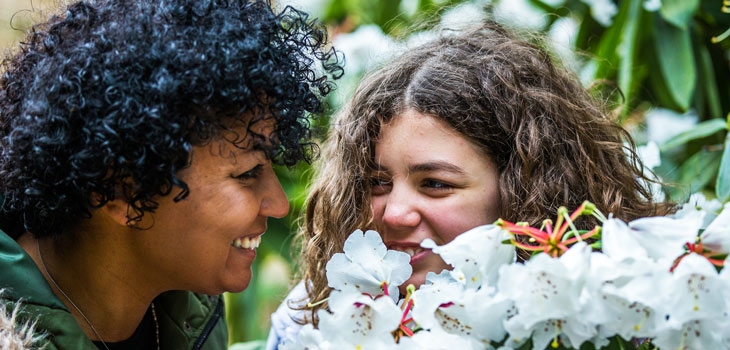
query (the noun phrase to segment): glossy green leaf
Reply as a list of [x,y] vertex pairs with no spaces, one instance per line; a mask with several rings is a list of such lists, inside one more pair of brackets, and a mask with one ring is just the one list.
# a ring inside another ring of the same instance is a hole
[[[662,0],[662,5],[660,11],[660,13],[665,20],[673,25],[683,29],[686,28],[692,17],[697,10],[700,2],[699,0]],[[634,2],[644,2],[642,1],[631,1]]]
[[720,117],[722,112],[722,108],[720,100],[719,91],[715,71],[710,53],[706,46],[702,45],[698,45],[699,63],[699,68],[701,75],[700,83],[702,86],[702,97],[705,102],[706,103],[711,117]]
[[659,147],[662,152],[664,152],[685,144],[690,141],[703,138],[711,135],[723,130],[727,130],[728,126],[726,120],[721,118],[715,118],[699,123],[691,129],[678,134]]
[[679,169],[680,173],[680,183],[685,186],[688,193],[692,193],[697,192],[708,185],[714,179],[720,165],[722,154],[719,150],[715,150],[705,148],[694,154],[681,165]]
[[[637,1],[629,1],[629,5],[627,9],[627,17],[624,23],[624,27],[617,50],[619,55],[620,62],[618,74],[618,82],[620,90],[623,92],[629,102],[633,101],[633,81],[636,76],[633,71],[636,69],[635,60],[635,52],[638,40],[639,30],[640,26],[641,2]],[[624,108],[624,115],[629,108]]]
[[655,19],[655,42],[656,53],[663,79],[674,103],[684,111],[688,110],[693,97],[697,78],[697,70],[693,53],[690,33],[688,29],[683,29],[670,25],[659,18]]
[[[618,14],[614,18],[613,24],[600,36],[600,41],[596,50],[596,56],[594,60],[597,65],[594,77],[595,80],[606,79],[612,80],[617,69],[619,58],[617,49],[624,34],[624,25],[628,16],[628,10],[631,6],[630,2],[621,2]],[[595,34],[585,33],[581,33],[592,29],[593,27],[589,26],[590,21],[583,21],[578,35],[586,37],[585,41],[590,42],[589,37],[593,37]],[[590,16],[589,12],[587,9],[584,16]]]
[[400,0],[390,0],[388,1],[377,1],[371,2],[372,9],[375,13],[374,20],[375,24],[376,24],[382,28],[384,32],[389,33],[392,26],[397,22],[393,20],[399,18],[400,14]]
[[[725,143],[716,183],[715,188],[717,197],[720,201],[725,202],[730,198],[730,132],[726,137]],[[730,118],[730,114],[728,117]]]

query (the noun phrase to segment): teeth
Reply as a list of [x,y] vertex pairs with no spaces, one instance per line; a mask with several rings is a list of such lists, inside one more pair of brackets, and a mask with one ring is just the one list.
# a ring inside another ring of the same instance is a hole
[[423,251],[423,249],[419,248],[394,248],[394,249],[405,253],[412,257],[417,254]]
[[233,247],[241,249],[255,249],[259,247],[261,240],[261,236],[257,236],[252,238],[248,237],[240,238],[235,239],[231,244]]

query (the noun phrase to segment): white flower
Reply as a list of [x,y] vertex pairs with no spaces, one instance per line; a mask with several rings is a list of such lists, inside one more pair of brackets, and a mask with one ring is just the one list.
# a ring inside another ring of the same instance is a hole
[[484,284],[489,285],[494,285],[498,279],[499,269],[502,265],[514,262],[516,254],[513,246],[502,242],[510,238],[509,233],[494,225],[484,225],[472,229],[458,236],[450,242],[442,246],[437,246],[433,240],[427,239],[420,243],[422,247],[430,249],[435,253],[440,255],[444,261],[454,267],[454,274],[468,286],[475,288]]
[[[404,283],[411,272],[408,254],[386,250],[377,232],[356,231],[347,239],[343,253],[337,254],[327,263],[327,274],[334,291],[329,295],[329,310],[319,310],[319,330],[305,325],[295,344],[285,343],[280,348],[287,350],[314,349],[492,349],[499,344],[500,350],[521,349],[529,342],[534,350],[549,347],[580,348],[587,343],[590,348],[614,347],[619,336],[628,343],[632,339],[651,339],[652,345],[664,349],[730,349],[730,269],[718,269],[722,262],[713,253],[730,251],[730,210],[721,209],[721,203],[696,194],[679,212],[662,217],[646,217],[627,223],[610,217],[603,222],[600,240],[602,252],[594,252],[586,242],[577,242],[557,258],[541,252],[523,263],[515,261],[515,248],[502,242],[509,241],[509,233],[491,224],[465,232],[446,245],[439,246],[429,239],[422,243],[454,268],[426,275],[426,284],[414,291],[411,286],[405,300],[396,301],[397,291],[398,285]],[[730,265],[729,256],[723,263]]]
[[433,330],[422,330],[414,334],[413,337],[402,338],[399,344],[399,348],[411,350],[425,350],[432,349],[436,350],[449,349],[459,349],[463,350],[480,349],[492,349],[485,344],[480,343],[470,337],[465,337],[455,334],[448,333],[438,328]]
[[726,204],[724,208],[705,229],[701,235],[701,241],[705,246],[707,248],[714,252],[723,253],[730,253],[730,204]]
[[585,3],[590,7],[590,12],[592,17],[598,22],[605,27],[610,26],[614,17],[618,11],[616,4],[610,0],[581,0]]
[[672,348],[679,344],[686,344],[687,348],[694,349],[715,349],[724,348],[722,337],[730,330],[727,326],[728,322],[728,316],[727,291],[730,287],[724,279],[720,277],[715,268],[707,259],[697,254],[689,254],[683,258],[674,271],[669,287],[672,292],[664,294],[667,317],[667,328],[661,331],[654,337],[653,342],[661,348]]
[[637,154],[646,168],[651,169],[655,168],[661,165],[660,151],[658,145],[653,141],[649,141],[646,145],[637,147]]
[[632,258],[645,257],[655,260],[672,261],[684,253],[684,244],[688,242],[695,242],[704,214],[700,212],[694,212],[680,218],[664,217],[649,217],[637,219],[627,224],[620,220],[611,218],[603,223],[602,236],[602,249],[604,253],[617,260]]
[[728,343],[723,343],[722,336],[713,330],[714,326],[708,320],[698,320],[683,325],[680,329],[675,329],[667,328],[657,333],[652,340],[652,344],[661,349],[694,349],[698,350],[711,349],[728,349]]
[[664,143],[681,132],[689,130],[697,124],[699,118],[696,111],[692,110],[684,114],[680,114],[668,109],[659,108],[655,108],[648,111],[644,116],[646,127],[647,136],[648,140],[653,141],[660,145]]
[[579,22],[574,17],[562,17],[555,20],[548,32],[548,42],[565,66],[569,68],[576,73],[580,72],[583,63],[580,58],[576,53],[575,48],[576,39],[579,27]]
[[[327,342],[330,349],[368,349],[389,348],[393,347],[395,343],[391,333],[400,325],[401,310],[391,299],[382,297],[373,299],[360,293],[340,291],[335,291],[330,292],[329,304],[332,312],[323,309],[318,312],[319,322],[319,333]],[[315,341],[320,341],[319,335],[314,332],[306,337]]]
[[339,34],[333,40],[333,46],[342,51],[346,59],[346,74],[357,75],[372,68],[373,66],[386,59],[396,52],[396,43],[375,24],[360,25],[354,32]]
[[494,16],[499,22],[522,28],[533,30],[539,30],[544,28],[547,22],[548,17],[543,10],[535,6],[528,0],[511,0],[509,1],[496,1],[493,5],[493,12]]
[[[378,233],[371,230],[364,232],[356,230],[349,236],[344,245],[344,253],[336,253],[326,265],[327,277],[329,286],[337,290],[346,290],[353,289],[374,296],[386,294],[397,301],[398,296],[398,286],[407,280],[411,276],[410,256],[405,253],[387,249]],[[382,288],[387,285],[387,290]]]
[[[637,154],[639,158],[644,166],[642,170],[644,176],[649,179],[657,181],[660,180],[657,175],[652,172],[653,169],[661,165],[661,161],[660,150],[657,144],[653,141],[649,141],[646,145],[637,147]],[[657,201],[663,201],[665,198],[661,183],[657,182],[648,182],[644,184],[650,191],[654,200]]]
[[498,285],[499,293],[514,301],[518,314],[505,322],[505,327],[510,335],[508,343],[517,344],[531,337],[533,341],[533,349],[541,349],[546,347],[548,343],[557,341],[558,336],[569,346],[577,348],[584,342],[598,334],[593,320],[582,316],[586,306],[591,300],[586,300],[587,295],[584,293],[585,281],[590,270],[590,248],[583,241],[573,246],[559,258],[552,258],[546,254],[538,254],[523,264],[514,264],[501,267]]
[[705,258],[697,254],[692,253],[683,258],[674,271],[672,281],[672,293],[668,293],[669,323],[677,326],[698,319],[711,319],[721,316],[728,309],[723,298],[723,293],[728,287],[720,278],[714,266]]
[[472,339],[483,347],[487,346],[490,341],[502,341],[506,334],[502,321],[507,318],[512,308],[512,302],[497,294],[493,287],[470,288],[452,278],[447,270],[438,275],[431,273],[427,274],[427,282],[420,289],[415,291],[412,296],[414,303],[412,315],[420,327],[435,332],[445,332]]
[[649,12],[654,12],[660,9],[662,5],[662,4],[661,0],[645,0],[643,4],[644,9]]
[[440,27],[454,29],[467,29],[485,21],[486,19],[486,12],[484,11],[484,7],[472,2],[464,2],[464,3],[448,9],[442,13]]
[[677,218],[681,218],[687,215],[694,215],[694,211],[703,211],[705,214],[701,228],[706,228],[717,216],[720,211],[723,207],[723,204],[717,199],[708,200],[702,193],[695,193],[690,196],[688,201],[681,206],[680,210],[670,216]]
[[312,324],[305,324],[299,332],[295,343],[289,342],[283,342],[278,345],[278,350],[305,350],[303,349],[318,350],[333,349],[335,345],[330,343],[322,334],[319,330],[314,328]]
[[594,296],[590,305],[592,311],[584,316],[594,319],[599,325],[597,337],[591,341],[598,347],[607,344],[609,336],[620,335],[623,339],[642,338],[652,337],[659,324],[664,322],[664,314],[656,309],[658,301],[657,290],[662,290],[670,278],[669,267],[655,263],[648,259],[633,259],[615,260],[603,253],[592,253],[591,258],[591,269],[588,289]]
[[334,106],[343,106],[349,98],[351,94],[357,87],[364,72],[371,70],[375,66],[389,58],[395,53],[402,49],[402,45],[383,32],[379,26],[375,24],[367,24],[359,26],[355,31],[349,33],[342,33],[333,37],[333,46],[342,53],[345,59],[345,63],[344,67],[345,71],[343,76],[338,82],[338,89],[331,95]]

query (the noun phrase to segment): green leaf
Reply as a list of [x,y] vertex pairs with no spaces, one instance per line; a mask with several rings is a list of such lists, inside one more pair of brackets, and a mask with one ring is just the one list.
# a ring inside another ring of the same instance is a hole
[[[629,1],[630,4],[619,44],[617,48],[620,61],[618,75],[618,82],[620,90],[624,93],[629,103],[624,105],[628,107],[633,99],[633,79],[637,76],[634,74],[635,66],[635,52],[639,34],[641,9],[641,1]],[[624,108],[622,116],[628,111],[628,108]]]
[[723,130],[728,130],[728,124],[725,119],[719,118],[715,118],[699,123],[691,129],[678,134],[670,139],[660,147],[660,151],[664,152],[671,149],[687,143],[690,141],[703,138],[711,135]]
[[680,166],[680,183],[689,186],[688,193],[692,193],[700,191],[714,179],[720,164],[722,153],[719,151],[706,148],[704,148],[693,155]]
[[401,0],[390,0],[388,1],[376,1],[372,3],[371,2],[372,10],[374,13],[374,21],[378,26],[382,28],[385,33],[390,33],[390,28],[395,22],[394,20],[399,17],[400,7]]
[[[725,202],[730,198],[730,132],[726,137],[725,143],[716,183],[715,188],[717,197],[720,201]],[[730,114],[728,117],[730,118]]]
[[701,77],[700,82],[703,83],[703,96],[709,108],[710,116],[715,117],[720,117],[722,109],[716,76],[711,56],[707,47],[700,42],[698,45],[699,63],[699,68],[701,72]]
[[[660,11],[660,13],[665,20],[670,23],[679,28],[686,29],[689,22],[699,5],[699,0],[662,0],[662,5]],[[643,1],[635,1],[639,3]]]
[[668,24],[659,18],[655,19],[655,32],[656,40],[654,40],[657,55],[663,80],[667,87],[672,98],[676,105],[684,111],[688,110],[692,99],[697,79],[697,75],[690,34],[688,29],[682,29]]
[[[625,1],[620,4],[619,12],[614,19],[613,24],[600,36],[600,40],[596,50],[596,56],[594,59],[597,65],[594,80],[608,79],[612,80],[617,69],[620,59],[617,48],[621,41],[624,34],[624,28],[629,12],[628,8],[632,6],[630,1]],[[586,44],[590,42],[589,38],[593,38],[596,33],[592,33],[593,27],[588,25],[592,21],[583,20],[579,32],[579,36],[585,37]],[[583,16],[588,17],[590,14],[587,8]]]

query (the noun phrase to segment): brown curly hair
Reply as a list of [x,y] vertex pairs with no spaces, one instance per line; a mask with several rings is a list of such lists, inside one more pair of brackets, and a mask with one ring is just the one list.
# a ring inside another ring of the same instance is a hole
[[[350,102],[337,115],[323,149],[323,156],[309,194],[304,221],[298,236],[302,249],[301,261],[310,301],[324,300],[328,295],[325,264],[336,252],[341,252],[347,235],[356,229],[373,228],[373,216],[370,204],[370,176],[374,162],[374,149],[382,125],[399,116],[407,109],[442,119],[469,139],[494,161],[499,171],[499,192],[502,203],[500,217],[512,221],[523,221],[536,224],[554,216],[558,207],[575,208],[588,199],[604,213],[626,220],[665,213],[671,210],[670,204],[654,203],[629,133],[610,119],[602,104],[588,92],[571,72],[557,65],[543,45],[520,38],[496,23],[486,23],[478,28],[459,32],[442,30],[437,39],[409,50],[364,78]],[[316,310],[326,305],[312,307],[312,319],[316,323]]]

